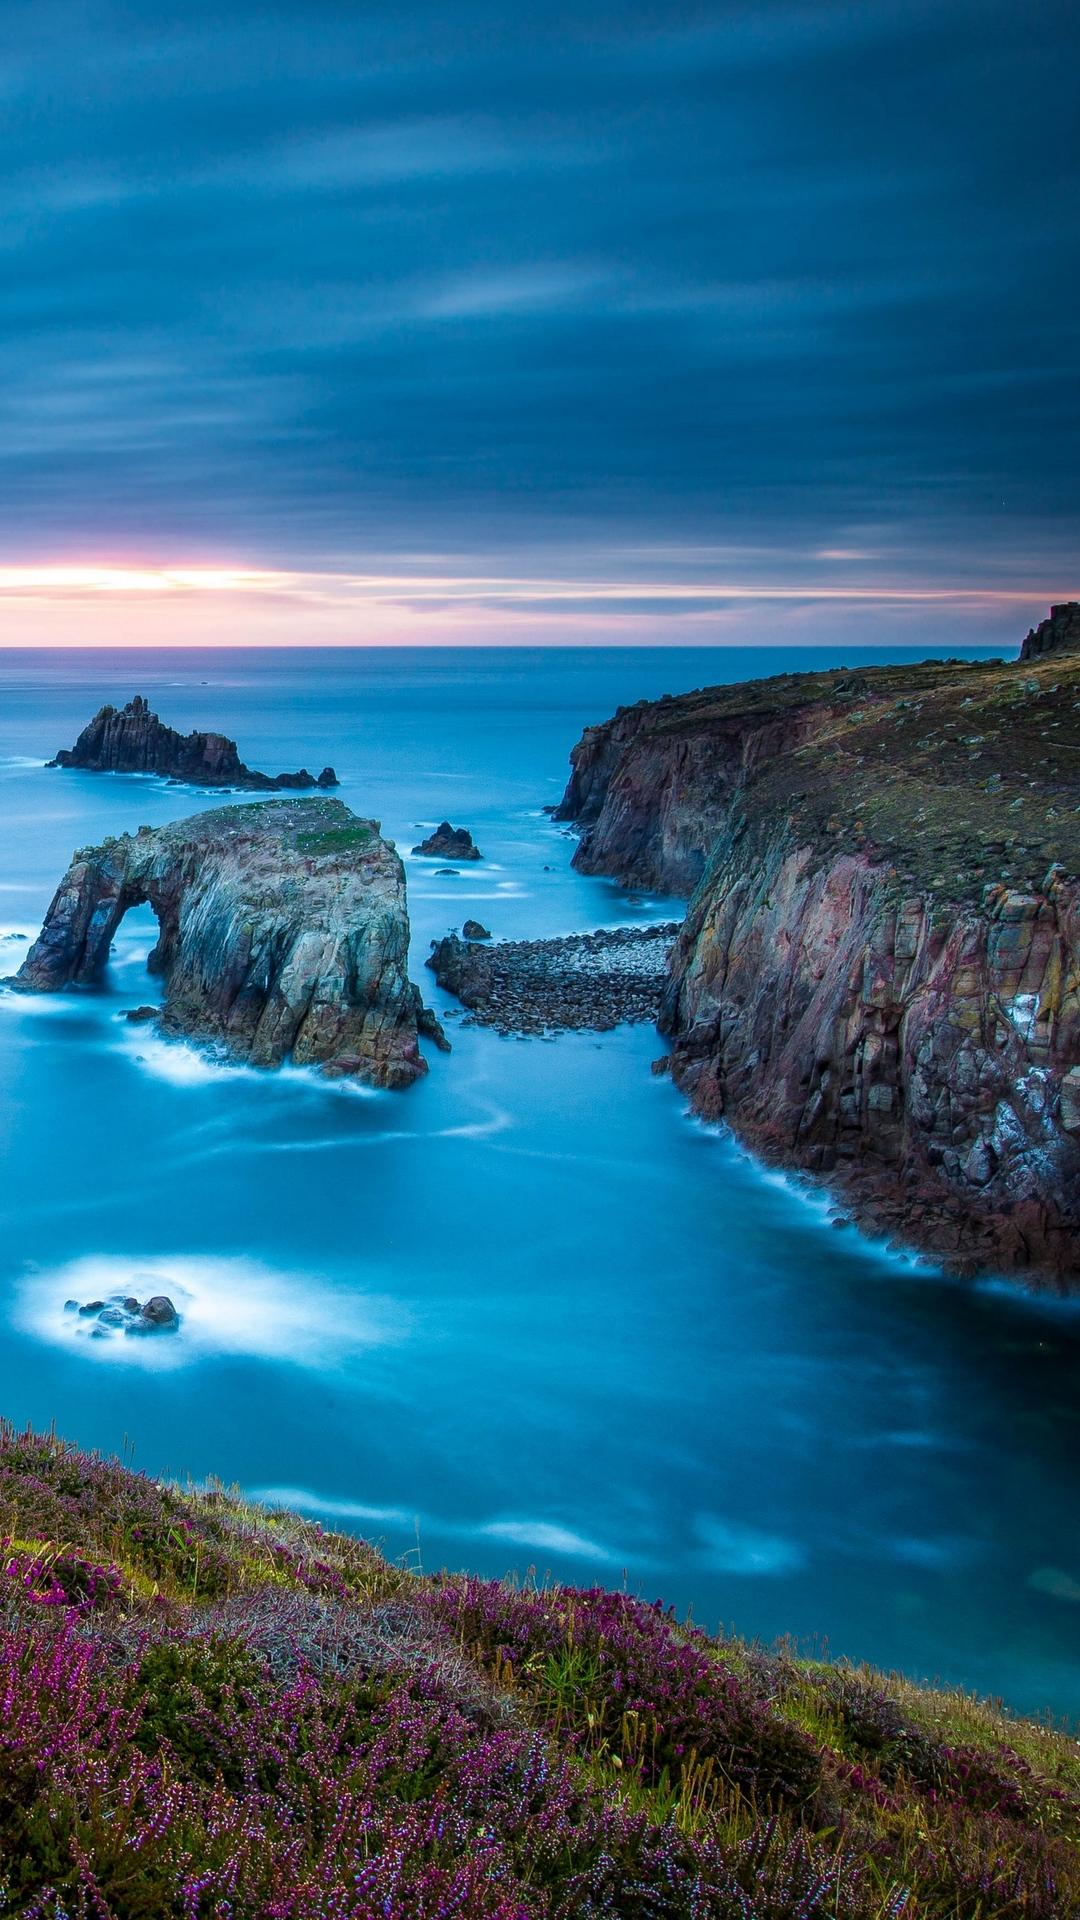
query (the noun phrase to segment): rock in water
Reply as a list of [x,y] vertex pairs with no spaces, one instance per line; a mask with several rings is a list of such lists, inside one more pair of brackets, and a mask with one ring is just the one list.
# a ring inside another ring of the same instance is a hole
[[482,856],[474,842],[471,833],[466,828],[455,828],[447,821],[442,821],[433,833],[412,849],[413,855],[471,861],[479,860]]
[[1080,714],[1080,609],[1053,610],[1054,647],[1026,644],[1024,663],[958,661],[786,675],[629,707],[582,736],[560,812],[582,828],[574,866],[639,885],[694,893],[673,957],[659,1024],[672,1042],[672,1073],[702,1115],[720,1117],[767,1157],[826,1175],[864,1223],[962,1271],[1022,1268],[1073,1285],[1080,1279],[1080,812],[1076,811]]
[[174,1329],[179,1323],[179,1316],[169,1296],[153,1296],[141,1307],[141,1317],[153,1329]]
[[161,775],[176,781],[206,786],[240,787],[255,790],[302,790],[337,786],[338,782],[333,767],[325,767],[317,779],[305,769],[271,776],[248,768],[241,762],[235,742],[218,733],[194,732],[185,736],[163,723],[138,694],[121,711],[106,704],[81,732],[73,749],[59,751],[49,766],[77,768],[97,772],[120,772]]
[[487,940],[491,938],[490,930],[486,929],[481,923],[474,919],[469,918],[464,921],[462,928],[463,937],[467,940],[474,941]]
[[228,1051],[257,1065],[273,1066],[289,1058],[385,1087],[405,1087],[426,1069],[416,1041],[423,1003],[407,972],[409,932],[403,864],[374,821],[358,819],[340,800],[311,799],[218,808],[156,829],[144,829],[77,852],[54,897],[41,932],[11,984],[24,991],[46,992],[100,981],[117,927],[130,907],[149,902],[161,928],[149,964],[165,981],[164,1030],[224,1044]]

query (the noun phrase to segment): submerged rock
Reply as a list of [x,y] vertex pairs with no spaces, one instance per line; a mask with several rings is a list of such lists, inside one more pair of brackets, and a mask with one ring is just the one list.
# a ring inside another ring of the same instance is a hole
[[1080,606],[1058,607],[1025,646],[1025,663],[955,661],[781,676],[626,708],[582,737],[560,813],[581,829],[575,867],[648,887],[695,892],[673,956],[659,1023],[672,1042],[672,1074],[702,1115],[720,1117],[767,1158],[819,1173],[840,1189],[850,1210],[875,1232],[913,1244],[959,1272],[1021,1268],[1069,1283],[1080,1281],[1080,815],[1075,806],[1080,727]]
[[215,809],[157,829],[145,829],[78,851],[54,898],[40,934],[11,984],[24,992],[48,992],[100,982],[116,930],[128,908],[149,902],[159,920],[159,938],[147,964],[164,978],[164,1030],[216,1043],[256,1065],[312,1064],[383,1087],[404,1087],[426,1070],[417,1041],[423,1003],[407,972],[409,929],[403,864],[374,821],[359,819],[338,800],[295,800]]
[[317,778],[305,770],[272,776],[250,769],[241,762],[236,743],[222,734],[195,731],[185,736],[163,723],[138,694],[122,709],[104,705],[80,733],[73,749],[59,751],[49,766],[103,772],[153,774],[190,784],[259,790],[329,788],[338,784],[333,767],[325,767]]
[[469,829],[452,827],[449,821],[443,820],[433,833],[412,849],[413,855],[470,861],[478,860],[483,857],[475,844]]

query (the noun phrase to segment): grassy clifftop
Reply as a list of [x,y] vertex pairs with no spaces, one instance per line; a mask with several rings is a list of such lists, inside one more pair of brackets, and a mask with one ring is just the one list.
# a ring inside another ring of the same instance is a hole
[[0,1433],[0,1913],[102,1920],[375,1920],[561,1920],[605,1914],[635,1920],[911,1920],[1027,1916],[1056,1920],[1080,1912],[1080,1748],[1074,1740],[976,1703],[877,1675],[709,1638],[622,1594],[418,1576],[388,1564],[372,1546],[215,1490],[184,1494],[46,1437]]

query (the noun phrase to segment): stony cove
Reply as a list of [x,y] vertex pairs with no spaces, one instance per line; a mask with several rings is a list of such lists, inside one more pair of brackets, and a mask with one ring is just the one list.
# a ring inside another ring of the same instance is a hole
[[408,977],[408,921],[403,864],[374,821],[358,819],[341,801],[314,799],[260,803],[215,809],[157,829],[144,828],[77,851],[50,905],[42,930],[11,984],[32,993],[96,984],[102,977],[113,936],[129,908],[149,902],[161,929],[149,965],[165,979],[163,1021],[167,1031],[221,1044],[233,1055],[265,1067],[289,1060],[389,1088],[404,1087],[426,1070],[417,1040],[421,1030],[441,1042],[441,1030]]

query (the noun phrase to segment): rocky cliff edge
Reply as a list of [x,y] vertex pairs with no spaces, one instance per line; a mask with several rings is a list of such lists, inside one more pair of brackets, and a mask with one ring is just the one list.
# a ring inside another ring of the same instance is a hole
[[766,1157],[828,1176],[867,1227],[895,1235],[960,1271],[1015,1269],[1075,1287],[1080,1275],[1080,653],[1066,646],[1014,663],[945,662],[784,676],[626,708],[580,741],[560,813],[583,830],[575,865],[649,887],[694,892],[673,957],[660,1023],[672,1042],[672,1071],[702,1115],[723,1117]]

